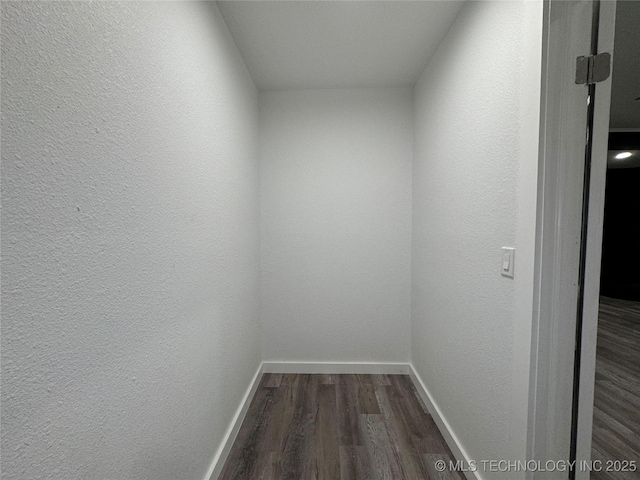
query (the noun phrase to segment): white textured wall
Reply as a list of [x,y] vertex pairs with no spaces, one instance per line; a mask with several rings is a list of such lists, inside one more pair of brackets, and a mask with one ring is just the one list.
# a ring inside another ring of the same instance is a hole
[[[414,89],[415,147],[413,190],[412,297],[412,362],[459,441],[472,460],[525,458],[532,301],[541,38],[541,3],[511,2],[469,2],[462,10]],[[516,246],[515,279],[501,277],[501,246]],[[480,472],[485,479],[501,476],[491,472]],[[519,478],[519,474],[508,472],[503,478]]]
[[202,479],[260,360],[258,309],[257,93],[214,3],[134,2],[114,3],[2,2],[2,480],[46,479]]
[[261,312],[265,361],[343,361],[407,362],[409,355],[410,303],[410,249],[412,128],[411,91],[407,89],[335,89],[260,93],[261,243]]

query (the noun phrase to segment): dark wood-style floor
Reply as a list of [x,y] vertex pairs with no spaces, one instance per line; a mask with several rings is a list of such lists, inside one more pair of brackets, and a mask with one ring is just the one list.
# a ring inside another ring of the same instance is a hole
[[409,377],[404,375],[339,375],[265,374],[255,395],[219,478],[227,480],[251,479],[262,480],[276,479],[304,480],[308,479],[345,480],[370,479],[421,479],[458,480],[463,478],[459,472],[437,472],[434,465],[437,460],[449,461],[453,457],[438,429],[419,398]]
[[601,297],[597,345],[596,371],[592,445],[592,460],[600,460],[604,466],[607,461],[624,460],[636,460],[638,472],[592,472],[591,478],[595,480],[615,480],[640,479],[640,302],[637,302]]

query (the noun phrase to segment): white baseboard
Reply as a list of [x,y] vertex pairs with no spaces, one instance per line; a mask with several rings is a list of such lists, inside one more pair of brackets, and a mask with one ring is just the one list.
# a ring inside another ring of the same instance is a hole
[[[455,458],[451,460],[458,460],[463,462],[467,465],[470,465],[471,459],[452,430],[449,424],[441,411],[433,400],[431,395],[412,365],[410,365],[410,376],[420,396],[431,414],[433,419],[444,438],[452,453]],[[479,472],[464,471],[465,475],[469,480],[483,480]]]
[[204,480],[217,480],[222,470],[228,455],[240,429],[252,400],[257,390],[263,371],[263,363],[261,363],[256,372],[238,408],[216,453]]
[[263,362],[263,373],[289,373],[312,374],[410,374],[411,370],[410,364],[406,363],[361,363],[319,362],[315,363],[311,362]]

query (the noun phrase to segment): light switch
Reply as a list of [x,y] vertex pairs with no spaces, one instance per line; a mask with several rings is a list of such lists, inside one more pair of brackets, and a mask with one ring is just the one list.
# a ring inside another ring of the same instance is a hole
[[503,276],[513,278],[514,276],[515,251],[515,248],[509,247],[502,247],[502,267],[501,272]]

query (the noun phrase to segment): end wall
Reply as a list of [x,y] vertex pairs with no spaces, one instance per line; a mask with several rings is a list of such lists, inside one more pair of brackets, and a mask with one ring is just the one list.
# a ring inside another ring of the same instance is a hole
[[266,92],[260,94],[261,242],[261,313],[264,330],[264,359],[268,361],[347,362],[407,362],[409,358],[410,302],[410,268],[412,117],[410,89],[379,88]]
[[2,2],[2,476],[3,480],[101,478],[170,480],[202,479],[261,360],[258,315],[257,92],[214,3],[198,2],[69,3],[55,2]]
[[[470,460],[526,459],[529,368],[532,318],[533,272],[542,39],[542,2],[467,2],[414,89],[415,132],[413,197],[412,290],[412,363]],[[502,246],[516,246],[515,279],[500,276]],[[480,471],[482,478],[498,478],[501,474]],[[518,478],[518,473],[506,472],[502,478]]]

